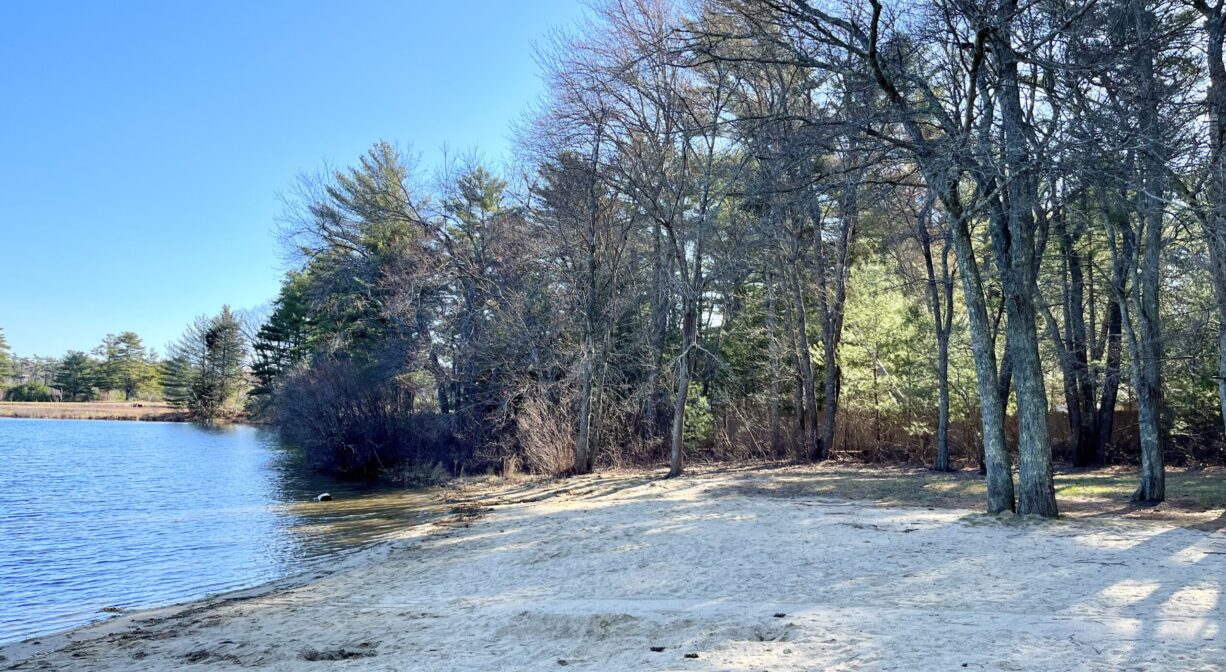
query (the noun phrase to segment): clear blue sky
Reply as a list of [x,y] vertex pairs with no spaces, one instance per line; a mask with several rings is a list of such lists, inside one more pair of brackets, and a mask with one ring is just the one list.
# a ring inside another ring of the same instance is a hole
[[243,1],[58,2],[43,0],[11,0],[0,3],[0,324],[16,354],[59,355],[69,349],[89,350],[107,333],[133,329],[161,351],[196,314],[216,312],[225,302],[239,309],[259,306],[274,297],[283,268],[274,232],[278,191],[288,190],[297,174],[350,163],[375,140],[385,139],[419,151],[428,165],[445,144],[460,150],[476,148],[495,163],[507,152],[509,125],[541,91],[531,48],[552,27],[573,24],[585,11],[579,0],[486,1]]

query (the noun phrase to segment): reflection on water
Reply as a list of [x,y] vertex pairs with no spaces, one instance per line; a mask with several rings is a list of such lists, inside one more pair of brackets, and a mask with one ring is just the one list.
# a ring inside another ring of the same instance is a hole
[[[0,643],[68,628],[105,616],[104,608],[136,609],[189,600],[208,594],[257,584],[301,571],[305,564],[351,552],[429,515],[437,506],[429,494],[418,491],[377,489],[342,483],[310,472],[266,430],[245,426],[209,428],[186,424],[146,422],[0,419]],[[314,495],[327,491],[336,496],[333,502],[314,502]]]

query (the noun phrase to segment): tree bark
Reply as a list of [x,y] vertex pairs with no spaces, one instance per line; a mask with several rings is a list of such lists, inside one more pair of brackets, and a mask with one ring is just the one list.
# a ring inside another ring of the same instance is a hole
[[696,342],[697,308],[695,299],[687,295],[683,323],[683,333],[682,350],[677,359],[677,374],[676,397],[674,401],[674,415],[672,425],[669,478],[680,476],[683,470],[683,462],[685,413],[688,400],[688,389],[690,378],[690,362],[693,348]]
[[[1158,94],[1154,71],[1154,56],[1150,42],[1154,17],[1144,1],[1134,0],[1131,4],[1135,31],[1140,45],[1136,52],[1133,71],[1138,80],[1139,98],[1138,110],[1142,149],[1139,153],[1139,180],[1137,200],[1138,233],[1136,242],[1140,266],[1132,290],[1133,306],[1128,307],[1124,317],[1129,326],[1134,378],[1139,414],[1141,453],[1141,485],[1132,498],[1139,503],[1156,504],[1165,499],[1165,477],[1163,453],[1164,433],[1162,426],[1162,350],[1159,305],[1160,271],[1164,210],[1161,199],[1165,191],[1163,150],[1161,143]],[[1128,312],[1136,312],[1134,324]]]
[[1015,0],[999,3],[996,29],[992,39],[1001,87],[999,94],[1003,141],[1003,175],[998,176],[1004,200],[994,200],[991,214],[993,243],[998,260],[1007,315],[1007,346],[1012,357],[1017,404],[1019,472],[1018,513],[1054,517],[1058,515],[1055,496],[1047,418],[1049,408],[1039,350],[1036,309],[1038,267],[1035,213],[1037,198],[1021,100],[1017,58],[1011,42],[1012,19],[1017,9]]
[[767,308],[765,324],[768,350],[769,376],[769,420],[771,440],[771,452],[776,457],[781,457],[783,452],[780,411],[780,389],[781,361],[778,341],[776,292],[774,274],[767,268],[763,274],[764,282],[767,295]]
[[802,388],[805,418],[803,438],[804,454],[809,461],[821,460],[820,448],[817,437],[817,420],[818,416],[815,389],[815,381],[807,333],[807,324],[804,304],[797,269],[790,274],[792,297],[792,312],[796,325],[796,334],[797,360],[800,367],[800,380]]
[[592,411],[591,406],[593,391],[593,368],[590,338],[585,341],[581,361],[580,401],[578,433],[575,450],[575,456],[573,468],[576,473],[582,474],[589,473],[591,469],[591,455],[590,428]]
[[929,305],[933,316],[937,351],[938,415],[936,441],[936,455],[933,467],[934,471],[952,471],[948,436],[950,403],[948,374],[949,362],[949,338],[952,326],[952,302],[953,288],[949,265],[950,239],[947,235],[941,254],[941,273],[938,279],[932,251],[932,242],[928,227],[932,204],[928,202],[917,221],[917,229],[926,271]]
[[951,234],[961,273],[963,290],[967,309],[981,410],[981,426],[987,486],[987,512],[992,514],[1015,510],[1015,495],[1011,466],[1004,438],[1004,407],[1000,400],[995,348],[991,336],[991,331],[981,277],[968,226],[957,205],[956,194],[951,188],[943,199],[951,216]]
[[1218,321],[1218,381],[1219,409],[1224,427],[1226,427],[1226,62],[1223,57],[1223,47],[1226,40],[1226,18],[1221,4],[1196,3],[1196,7],[1203,15],[1209,79],[1206,103],[1208,115],[1208,142],[1210,153],[1209,178],[1206,183],[1208,206],[1202,218],[1205,239],[1210,255],[1210,275],[1213,283]]

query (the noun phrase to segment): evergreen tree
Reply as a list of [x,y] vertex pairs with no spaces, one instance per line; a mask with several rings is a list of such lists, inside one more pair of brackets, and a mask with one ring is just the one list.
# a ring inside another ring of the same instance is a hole
[[239,321],[228,306],[224,306],[221,313],[213,317],[200,316],[171,349],[169,357],[162,370],[164,395],[171,404],[186,409],[206,420],[213,420],[234,404],[244,391],[246,346]]
[[256,381],[250,393],[254,396],[267,396],[273,394],[276,383],[288,368],[303,360],[308,352],[312,329],[306,292],[306,281],[303,275],[295,273],[286,279],[274,304],[274,310],[268,321],[260,328],[253,345],[253,357],[252,372]]
[[108,334],[94,353],[102,358],[99,366],[98,387],[107,390],[119,390],[123,392],[125,400],[129,400],[143,388],[150,384],[156,374],[156,367],[149,352],[138,335],[128,330],[118,335]]
[[79,351],[70,351],[60,362],[54,377],[54,386],[59,389],[66,400],[73,401],[82,396],[87,400],[92,396],[97,377],[97,363],[86,353]]
[[3,332],[3,328],[0,328],[0,391],[2,391],[7,384],[9,380],[14,374],[14,362],[12,354]]

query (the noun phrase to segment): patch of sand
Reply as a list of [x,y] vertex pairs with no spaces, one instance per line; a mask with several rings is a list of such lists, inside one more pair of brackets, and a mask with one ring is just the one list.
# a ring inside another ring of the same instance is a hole
[[769,473],[711,473],[670,481],[628,476],[572,479],[563,486],[523,488],[474,503],[491,509],[478,519],[461,516],[448,525],[416,530],[334,567],[332,572],[169,610],[128,616],[60,636],[0,649],[6,668],[93,671],[190,669],[197,670],[585,670],[1221,670],[1226,668],[1226,604],[1226,534],[1129,521],[996,519],[961,510],[891,507],[831,498],[768,495]]

